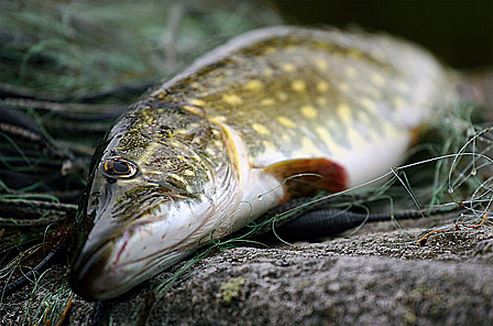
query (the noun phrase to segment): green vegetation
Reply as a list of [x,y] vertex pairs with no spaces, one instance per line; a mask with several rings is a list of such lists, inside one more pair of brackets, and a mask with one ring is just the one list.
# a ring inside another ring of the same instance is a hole
[[242,287],[245,285],[246,280],[242,277],[236,277],[231,279],[227,282],[223,283],[220,288],[220,295],[223,301],[227,304],[229,304],[240,296]]

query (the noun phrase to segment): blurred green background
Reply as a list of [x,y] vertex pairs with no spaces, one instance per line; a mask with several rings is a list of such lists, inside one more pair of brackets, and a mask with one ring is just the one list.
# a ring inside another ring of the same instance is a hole
[[493,1],[344,1],[340,0],[336,1],[310,0],[303,1],[285,0],[277,0],[273,2],[289,22],[315,25],[320,24],[325,24],[343,27],[354,25],[361,27],[367,30],[380,30],[412,40],[428,48],[436,55],[450,65],[457,68],[469,68],[493,65]]

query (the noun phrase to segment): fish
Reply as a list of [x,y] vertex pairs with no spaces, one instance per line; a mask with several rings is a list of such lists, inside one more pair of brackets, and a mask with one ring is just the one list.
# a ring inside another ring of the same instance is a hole
[[290,26],[278,26],[258,29],[236,37],[196,60],[190,67],[156,88],[122,115],[109,131],[95,153],[87,189],[78,214],[78,238],[69,280],[75,292],[88,300],[105,300],[119,296],[180,261],[204,245],[232,234],[271,209],[297,197],[309,195],[321,190],[335,193],[367,183],[402,163],[409,148],[421,131],[446,113],[456,98],[454,73],[423,48],[388,35],[326,28],[318,29]]

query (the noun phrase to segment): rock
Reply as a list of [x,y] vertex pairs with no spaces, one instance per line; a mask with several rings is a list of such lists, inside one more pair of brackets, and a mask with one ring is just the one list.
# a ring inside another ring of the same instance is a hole
[[[169,277],[171,273],[164,273],[130,294],[99,307],[99,312],[106,312],[105,320],[118,325],[138,324],[157,325],[169,324],[192,325],[227,325],[231,324],[252,325],[276,324],[303,325],[349,324],[368,325],[382,324],[419,325],[493,324],[493,255],[492,251],[493,231],[490,227],[452,231],[433,235],[424,246],[417,246],[416,238],[424,229],[395,231],[390,223],[383,223],[381,227],[372,229],[371,233],[333,239],[318,243],[299,243],[268,248],[241,247],[225,250],[209,257],[194,266],[159,299],[155,299],[152,291]],[[17,304],[27,299],[40,307],[50,290],[43,285],[31,294],[32,288],[10,297],[7,310],[5,302],[0,311],[4,323],[16,324],[27,319],[25,309]],[[75,297],[70,317],[70,325],[86,325],[94,318],[96,305]],[[47,284],[64,287],[64,269],[60,266],[47,275]]]

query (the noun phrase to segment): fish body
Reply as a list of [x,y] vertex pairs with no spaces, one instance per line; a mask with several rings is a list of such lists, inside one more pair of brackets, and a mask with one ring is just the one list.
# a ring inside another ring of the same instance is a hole
[[449,72],[427,52],[413,45],[387,36],[329,30],[318,30],[293,27],[274,27],[254,31],[238,37],[199,59],[188,69],[156,89],[146,98],[131,107],[109,132],[96,154],[86,201],[80,208],[80,215],[87,223],[86,232],[81,231],[80,250],[72,269],[71,283],[77,292],[88,298],[105,299],[117,296],[172,265],[198,247],[238,230],[270,209],[294,197],[321,189],[336,192],[370,181],[402,162],[417,130],[446,110],[454,94]]

